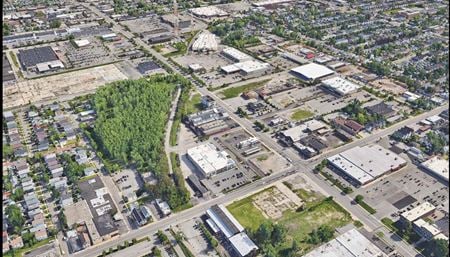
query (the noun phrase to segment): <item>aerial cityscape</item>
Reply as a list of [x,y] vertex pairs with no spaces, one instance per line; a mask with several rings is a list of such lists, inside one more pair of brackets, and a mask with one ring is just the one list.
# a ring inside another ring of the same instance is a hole
[[449,0],[443,0],[145,0],[5,0],[3,4],[3,190],[3,256],[14,257],[404,257],[449,257]]

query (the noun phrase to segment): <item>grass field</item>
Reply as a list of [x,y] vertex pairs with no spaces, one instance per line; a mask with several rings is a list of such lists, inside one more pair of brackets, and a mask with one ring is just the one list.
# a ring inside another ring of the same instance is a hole
[[243,226],[251,231],[255,231],[266,219],[265,218],[260,211],[256,208],[252,202],[252,196],[251,196],[230,204],[227,208],[230,212],[240,223]]
[[257,82],[255,82],[240,86],[236,87],[228,88],[221,92],[222,96],[223,95],[222,99],[226,99],[233,98],[238,96],[242,93],[246,91],[255,89],[262,86],[271,80],[269,79],[265,80],[264,80]]
[[186,113],[189,114],[194,113],[200,111],[201,97],[202,96],[198,93],[192,95],[190,100],[187,102],[186,109]]
[[314,114],[311,112],[307,110],[301,110],[303,109],[295,111],[291,116],[291,119],[295,121],[298,121],[306,119],[313,116]]
[[294,239],[300,242],[304,242],[307,238],[310,232],[322,225],[327,225],[333,228],[341,227],[352,221],[350,214],[335,202],[332,200],[324,200],[314,207],[301,212],[294,212],[290,211],[285,213],[284,214],[280,221],[287,229],[288,238]]

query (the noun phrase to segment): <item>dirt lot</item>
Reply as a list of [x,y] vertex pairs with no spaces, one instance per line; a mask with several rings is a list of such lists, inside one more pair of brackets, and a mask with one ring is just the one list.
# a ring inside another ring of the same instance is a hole
[[99,87],[107,83],[119,80],[128,79],[114,64],[65,73],[52,76],[19,82],[3,90],[3,108],[10,108],[37,102],[55,100],[66,100],[69,98],[95,91]]
[[399,95],[402,94],[407,91],[407,89],[397,82],[395,82],[390,79],[380,79],[372,82],[369,84],[384,91],[391,93],[395,95]]

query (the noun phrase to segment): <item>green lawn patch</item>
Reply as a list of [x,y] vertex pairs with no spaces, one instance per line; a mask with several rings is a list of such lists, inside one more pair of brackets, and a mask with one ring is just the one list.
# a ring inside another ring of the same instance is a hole
[[11,250],[7,253],[2,256],[12,257],[15,256],[17,257],[20,256],[23,256],[28,253],[38,248],[47,244],[52,240],[54,240],[53,236],[38,242],[32,246],[27,248],[23,248],[16,250]]
[[240,86],[236,87],[228,88],[221,92],[222,96],[223,95],[222,99],[226,99],[233,98],[238,96],[243,92],[255,89],[262,86],[267,83],[271,79],[267,79],[257,82],[255,82]]
[[189,114],[197,112],[201,110],[201,96],[199,93],[195,93],[197,94],[192,95],[190,100],[187,102],[186,109],[186,113]]
[[306,119],[313,116],[314,115],[311,111],[301,109],[296,111],[291,115],[291,119],[295,121],[298,121]]
[[288,230],[288,235],[299,242],[304,242],[308,238],[308,234],[322,225],[326,225],[335,228],[341,227],[352,221],[350,214],[334,201],[325,199],[315,206],[307,209],[301,212],[297,212],[289,211],[284,214],[280,221],[281,224],[285,225]]
[[266,219],[262,214],[260,210],[258,210],[252,202],[253,197],[257,194],[250,196],[241,200],[235,202],[227,206],[227,208],[230,212],[240,223],[243,226],[251,231],[255,231]]

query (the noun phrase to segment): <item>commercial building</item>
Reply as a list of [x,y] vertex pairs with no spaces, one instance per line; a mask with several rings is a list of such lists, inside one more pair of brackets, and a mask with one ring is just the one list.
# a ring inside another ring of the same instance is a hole
[[160,199],[155,199],[155,203],[158,210],[163,216],[167,216],[171,214],[171,210],[170,207],[167,202],[163,201]]
[[444,159],[444,158],[437,156],[435,156],[422,163],[421,164],[420,166],[434,175],[446,181],[447,182],[449,182],[449,161]]
[[76,45],[76,46],[80,48],[80,47],[84,47],[89,45],[90,43],[89,41],[85,39],[80,39],[82,40],[74,40],[74,42]]
[[243,76],[255,76],[262,75],[269,69],[270,65],[271,64],[261,62],[254,60],[249,60],[241,62],[221,67],[222,71],[227,74],[231,74],[239,71]]
[[228,13],[220,9],[215,6],[204,6],[206,7],[201,7],[190,9],[190,12],[196,16],[202,18],[222,17],[224,17],[229,15]]
[[199,34],[197,38],[194,42],[192,46],[192,50],[195,51],[217,51],[218,49],[218,44],[216,38],[216,36],[207,30],[204,30]]
[[263,7],[269,5],[277,5],[289,3],[295,1],[293,0],[265,0],[267,1],[263,1],[252,3],[255,7]]
[[328,158],[329,163],[338,170],[351,178],[359,185],[364,185],[380,177],[386,173],[398,170],[408,164],[405,160],[391,151],[375,144],[362,147],[358,146]]
[[322,129],[326,129],[327,125],[324,123],[320,121],[312,119],[314,120],[311,120],[307,121],[300,125],[286,130],[279,133],[279,139],[284,143],[289,146],[293,145],[294,143],[307,136],[311,133],[316,132]]
[[39,47],[30,49],[23,50],[19,50],[18,55],[19,60],[23,70],[28,71],[40,72],[44,72],[52,70],[56,70],[64,68],[63,62],[61,62],[56,54],[50,46],[43,47]]
[[252,57],[234,48],[229,47],[225,47],[222,51],[222,54],[226,57],[230,59],[235,62],[242,62],[247,61],[252,59]]
[[335,93],[341,96],[343,96],[352,93],[356,91],[360,88],[360,86],[347,80],[340,77],[332,77],[334,78],[327,79],[322,81],[322,83],[326,88]]
[[441,231],[436,225],[428,223],[428,222],[422,219],[419,219],[414,222],[413,222],[412,226],[414,230],[415,231],[423,238],[427,240],[430,240],[434,238],[441,233]]
[[213,107],[209,109],[192,114],[186,117],[184,121],[189,128],[198,136],[209,136],[213,134],[221,132],[229,129],[230,127],[226,121],[229,119],[229,115],[220,108]]
[[351,229],[351,230],[322,245],[305,255],[305,257],[348,257],[352,256],[365,257],[387,257],[387,255],[383,253],[381,249],[380,249],[356,229]]
[[243,227],[223,205],[214,205],[207,210],[206,213],[209,219],[206,220],[207,224],[212,230],[216,234],[225,237],[232,247],[232,256],[246,257],[249,256],[256,256],[256,251],[259,249],[247,235],[244,231]]
[[[180,29],[187,28],[191,25],[191,20],[192,18],[190,16],[186,15],[179,14],[178,17],[178,25]],[[161,20],[166,23],[173,27],[175,27],[175,25],[177,17],[173,14],[167,14],[161,16]]]
[[292,73],[301,79],[307,82],[313,82],[317,80],[333,74],[334,74],[334,71],[322,65],[314,63],[310,63],[291,69]]
[[435,211],[436,207],[430,203],[428,202],[423,202],[423,203],[416,207],[408,211],[404,212],[400,215],[400,220],[403,222],[408,222],[412,223],[417,220],[427,216],[431,214]]
[[384,102],[380,102],[380,103],[371,106],[365,107],[365,108],[369,114],[381,116],[382,117],[387,118],[391,117],[395,115],[395,110],[389,105]]
[[339,116],[334,119],[331,122],[336,128],[341,129],[353,136],[357,135],[358,133],[364,129],[364,126],[360,124],[355,121],[348,119],[346,119],[340,116]]
[[191,148],[187,150],[187,157],[202,174],[206,177],[210,177],[216,174],[235,168],[236,166],[235,162],[229,155],[226,151],[218,151],[216,147],[211,143],[208,143]]

